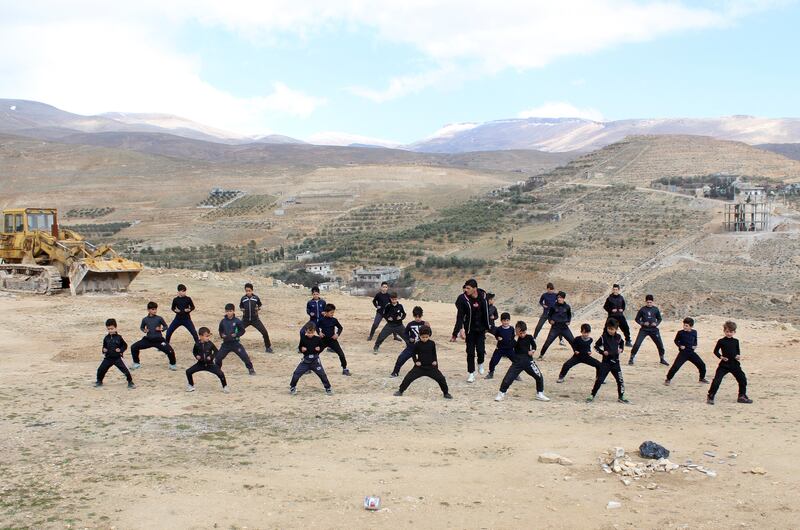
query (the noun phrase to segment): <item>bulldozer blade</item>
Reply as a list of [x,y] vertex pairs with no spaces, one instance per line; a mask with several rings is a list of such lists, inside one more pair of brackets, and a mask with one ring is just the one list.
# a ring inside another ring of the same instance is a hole
[[133,280],[142,270],[141,264],[122,258],[115,258],[110,260],[96,259],[89,259],[73,264],[69,272],[69,280],[71,293],[75,295],[87,292],[112,292],[125,291]]

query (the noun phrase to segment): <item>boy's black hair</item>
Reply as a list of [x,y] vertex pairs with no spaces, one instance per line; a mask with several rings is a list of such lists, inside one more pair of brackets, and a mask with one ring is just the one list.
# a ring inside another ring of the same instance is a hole
[[231,303],[229,303],[225,305],[225,311],[235,311],[235,305]]
[[566,293],[564,291],[560,291],[557,293],[557,297],[566,299]]
[[389,294],[390,298],[391,299],[395,299],[399,298],[397,292],[392,292]]
[[589,323],[583,323],[580,328],[580,331],[583,332],[587,333],[591,333],[591,327]]
[[248,282],[249,283],[245,283],[244,288],[244,289],[248,289],[248,288],[252,290],[253,288],[254,290],[253,284]]
[[381,284],[381,286],[385,286],[383,285],[389,286],[389,283],[386,281],[382,281]]
[[612,328],[616,330],[619,329],[619,323],[616,319],[610,318],[606,321],[605,327],[608,328]]
[[724,329],[734,332],[737,330],[737,324],[733,321],[728,320],[724,324]]
[[148,310],[152,309],[156,309],[158,308],[158,304],[156,302],[150,301],[149,303],[148,301],[147,308]]
[[647,294],[645,298],[645,301],[654,301],[654,296],[651,294]]
[[527,324],[523,321],[518,321],[515,325],[515,329],[519,330],[520,331],[527,331]]
[[311,289],[311,293],[320,293],[320,288],[317,286],[313,286]]
[[117,322],[114,318],[110,318],[106,320],[105,325],[107,327],[112,327],[110,326],[117,327]]
[[415,306],[412,310],[412,315],[415,317],[422,317],[423,315],[423,311],[422,307],[418,306]]
[[683,324],[687,324],[691,327],[694,327],[695,322],[693,318],[689,317],[687,317],[683,319]]
[[474,279],[471,279],[467,280],[462,288],[465,287],[469,286],[473,288],[477,288],[478,286],[477,281]]
[[204,326],[205,327],[200,327],[198,330],[198,335],[210,335],[211,333],[210,329],[209,328]]
[[620,285],[616,283],[612,285],[612,289],[615,288],[619,289],[620,287]]
[[309,331],[316,332],[316,327],[314,323],[313,322],[309,322],[304,325],[304,331]]
[[486,297],[488,301],[495,298],[495,294],[493,293],[487,293]]
[[552,282],[548,282],[546,286],[547,289],[550,290],[554,290],[555,288],[553,283]]
[[507,312],[503,312],[500,316],[501,321],[505,320],[509,320],[511,319],[511,315]]
[[336,306],[334,304],[330,303],[326,304],[326,305],[324,309],[325,312],[334,311],[336,310]]
[[421,327],[419,332],[421,337],[423,335],[432,336],[432,331],[431,327],[426,325]]
[[177,291],[179,292],[183,292],[187,291],[187,287],[183,284],[179,284],[177,287]]

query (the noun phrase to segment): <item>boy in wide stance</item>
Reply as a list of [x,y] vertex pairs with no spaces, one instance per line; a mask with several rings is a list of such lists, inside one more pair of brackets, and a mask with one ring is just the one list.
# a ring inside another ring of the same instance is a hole
[[414,366],[404,378],[398,390],[393,394],[396,396],[402,396],[405,391],[413,381],[421,377],[428,377],[435,380],[439,385],[445,399],[453,399],[449,393],[448,387],[445,377],[438,368],[438,361],[436,353],[436,345],[430,338],[432,334],[432,329],[428,326],[423,326],[420,330],[420,340],[413,345],[413,356]]
[[596,351],[602,355],[602,361],[600,367],[597,371],[597,376],[590,395],[586,401],[590,403],[593,401],[596,395],[609,373],[611,373],[617,382],[618,396],[619,403],[629,403],[624,394],[624,382],[621,370],[620,360],[624,347],[624,342],[622,337],[618,332],[619,324],[615,319],[609,318],[606,323],[604,332],[595,344]]
[[515,356],[514,362],[509,368],[501,384],[500,390],[494,401],[499,401],[503,400],[508,389],[517,377],[523,372],[528,374],[533,377],[536,383],[536,394],[535,399],[541,401],[551,401],[543,392],[544,386],[543,377],[532,356],[536,350],[536,344],[532,336],[527,335],[527,326],[525,322],[519,320],[515,327],[517,337],[514,350]]
[[253,365],[249,356],[243,345],[240,342],[240,337],[246,332],[243,323],[235,315],[235,305],[229,302],[225,307],[225,317],[220,321],[219,328],[219,332],[223,344],[215,356],[215,363],[221,370],[223,361],[229,353],[233,352],[241,359],[251,376],[256,375]]
[[163,318],[157,314],[158,304],[152,301],[147,304],[148,314],[141,320],[140,329],[146,335],[131,346],[131,351],[133,362],[131,369],[137,369],[141,367],[140,360],[140,351],[144,349],[156,348],[167,355],[170,370],[177,370],[175,351],[165,339],[162,332],[169,327]]
[[104,378],[108,370],[112,366],[116,366],[125,376],[127,380],[128,388],[132,389],[136,388],[130,372],[122,359],[123,355],[127,348],[127,344],[123,338],[117,332],[117,323],[115,319],[108,319],[105,324],[107,329],[107,334],[104,338],[102,351],[104,356],[103,360],[97,370],[95,387],[102,387]]
[[195,364],[186,370],[187,381],[188,383],[186,391],[191,392],[195,391],[193,374],[202,371],[206,371],[215,375],[219,378],[224,394],[229,392],[225,376],[220,366],[215,365],[215,360],[218,350],[211,340],[211,333],[208,327],[201,327],[198,331],[199,339],[193,348],[193,354],[196,360]]
[[343,326],[335,317],[336,306],[330,303],[325,306],[325,310],[323,316],[317,324],[316,327],[322,340],[322,346],[323,351],[328,348],[334,351],[339,357],[343,375],[350,377],[351,373],[347,366],[347,361],[343,350],[339,342],[340,336],[343,330]]
[[700,357],[696,352],[698,341],[697,331],[693,329],[694,321],[692,318],[688,317],[683,320],[683,329],[677,332],[674,342],[679,349],[679,352],[667,374],[664,385],[669,386],[674,376],[687,360],[697,367],[699,374],[699,382],[707,385],[706,372],[706,366]]
[[592,343],[591,332],[591,327],[587,322],[581,325],[579,336],[573,340],[572,347],[574,355],[563,364],[556,383],[563,383],[566,376],[570,369],[578,364],[586,364],[596,369],[596,374],[602,363],[591,356]]
[[753,401],[746,395],[747,380],[740,364],[740,348],[738,339],[734,338],[737,327],[735,322],[731,321],[726,321],[723,327],[724,337],[719,339],[714,349],[714,355],[721,359],[716,371],[707,398],[707,403],[711,405],[715,404],[715,396],[724,377],[729,373],[733,374],[738,384],[739,389],[737,402],[742,403],[749,404]]
[[322,340],[316,333],[316,324],[309,322],[304,326],[304,334],[298,346],[298,351],[304,356],[292,376],[290,384],[290,392],[293,396],[297,392],[296,388],[299,380],[302,376],[309,372],[315,373],[321,381],[325,390],[328,395],[332,394],[332,388],[327,376],[321,363],[320,356],[322,349]]

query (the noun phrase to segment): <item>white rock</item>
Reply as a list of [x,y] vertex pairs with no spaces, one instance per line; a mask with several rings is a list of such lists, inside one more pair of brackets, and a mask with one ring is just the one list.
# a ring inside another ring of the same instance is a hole
[[616,501],[609,501],[606,508],[609,509],[617,509],[621,507],[622,506],[620,502]]
[[620,447],[613,447],[610,452],[612,456],[616,458],[620,458],[625,456],[625,452],[624,448]]
[[715,453],[710,451],[707,451],[703,453],[704,455],[705,456],[713,458],[717,456],[716,455]]
[[622,478],[624,479],[620,479],[622,483],[626,486],[629,486],[632,482],[632,481],[626,478]]
[[560,463],[561,456],[555,453],[543,453],[538,456],[538,462],[542,463],[551,464],[556,464]]
[[711,470],[706,470],[705,473],[708,476],[713,478],[717,476],[717,474],[715,471]]

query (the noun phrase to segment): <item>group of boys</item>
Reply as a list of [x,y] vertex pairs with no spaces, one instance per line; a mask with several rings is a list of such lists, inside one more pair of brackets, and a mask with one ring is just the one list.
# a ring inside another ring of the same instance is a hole
[[[485,379],[493,379],[496,368],[504,356],[511,361],[495,400],[503,400],[510,386],[525,372],[536,381],[536,400],[550,401],[544,393],[544,378],[534,359],[536,338],[547,321],[551,327],[537,359],[542,360],[556,338],[567,342],[573,354],[561,367],[557,382],[563,383],[569,371],[578,364],[587,364],[595,369],[596,375],[588,402],[592,402],[609,373],[616,379],[619,402],[627,403],[620,359],[625,347],[633,347],[627,364],[632,365],[645,338],[649,337],[656,344],[661,364],[669,366],[659,329],[662,317],[652,295],[647,295],[635,318],[640,327],[634,345],[625,315],[626,304],[617,283],[603,305],[608,317],[601,335],[595,342],[591,336],[591,325],[583,323],[576,338],[570,330],[572,312],[563,291],[556,292],[553,284],[549,282],[539,301],[543,311],[532,336],[527,333],[527,323],[520,321],[512,328],[510,313],[498,314],[493,295],[478,287],[476,280],[471,279],[464,283],[462,294],[456,299],[457,317],[450,341],[463,337],[466,344],[468,383],[475,382],[476,360],[478,373],[484,374],[485,336],[490,333],[497,341]],[[187,392],[195,391],[193,375],[201,371],[211,372],[218,377],[225,392],[229,390],[221,364],[231,351],[242,360],[250,375],[256,375],[252,362],[240,339],[250,325],[262,333],[266,352],[272,352],[268,331],[258,315],[263,304],[248,282],[239,304],[243,318],[236,318],[234,304],[227,304],[218,328],[222,346],[218,349],[212,342],[209,327],[195,328],[191,315],[195,306],[184,285],[179,285],[171,307],[176,316],[169,325],[157,314],[158,304],[150,301],[140,327],[145,336],[131,346],[134,370],[140,368],[140,350],[155,348],[167,355],[170,369],[177,370],[175,351],[169,343],[176,329],[184,326],[194,338],[193,354],[197,363],[186,370]],[[445,398],[451,399],[445,377],[440,370],[431,328],[423,319],[423,309],[417,305],[412,311],[413,320],[404,326],[406,313],[396,293],[390,291],[385,281],[373,300],[377,312],[367,340],[372,340],[381,320],[386,321],[373,346],[374,354],[391,334],[406,345],[398,356],[390,377],[398,377],[403,365],[411,359],[413,366],[394,395],[401,396],[413,381],[426,375],[438,383]],[[344,328],[335,316],[336,307],[322,299],[318,287],[314,287],[306,307],[308,321],[301,330],[298,351],[303,357],[291,377],[290,393],[295,395],[299,378],[311,371],[319,377],[327,394],[332,394],[332,387],[320,360],[321,353],[329,349],[338,355],[343,375],[350,376],[345,354],[338,340]],[[706,399],[712,405],[724,375],[731,373],[739,384],[739,403],[752,403],[746,393],[746,377],[741,368],[739,342],[734,338],[736,323],[729,321],[724,324],[724,337],[717,342],[713,353],[721,360]],[[699,371],[699,382],[707,384],[705,364],[696,352],[698,341],[693,319],[687,317],[675,338],[678,354],[663,383],[668,386],[685,361],[693,363]],[[103,342],[103,360],[97,371],[96,386],[100,387],[109,368],[114,365],[125,375],[129,388],[135,388],[130,371],[122,360],[127,344],[117,331],[117,321],[108,318],[106,325],[108,332]],[[592,358],[592,346],[601,359]]]

